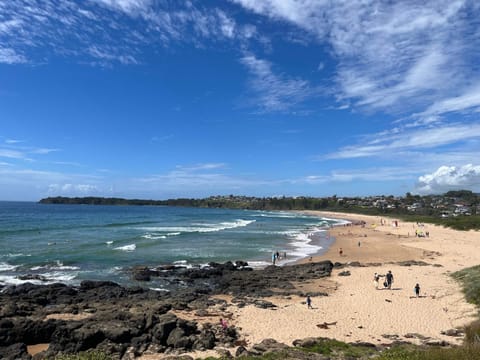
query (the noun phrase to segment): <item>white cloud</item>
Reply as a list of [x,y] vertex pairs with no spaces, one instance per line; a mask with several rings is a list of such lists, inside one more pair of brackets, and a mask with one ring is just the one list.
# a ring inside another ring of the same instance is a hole
[[278,74],[273,71],[271,63],[267,60],[259,59],[253,55],[246,55],[240,60],[247,68],[251,75],[249,82],[251,89],[255,95],[251,105],[257,106],[261,112],[280,111],[286,111],[319,92],[311,87],[308,81],[298,78],[292,78],[285,74]]
[[38,148],[30,151],[33,154],[48,154],[50,153],[59,151],[59,149],[43,148]]
[[200,163],[202,164],[198,164],[191,166],[189,166],[177,165],[177,170],[180,170],[186,172],[193,172],[209,170],[217,169],[221,169],[226,167],[226,163]]
[[22,140],[10,139],[6,139],[5,142],[7,144],[15,144],[24,142]]
[[465,142],[472,139],[480,139],[480,124],[471,125],[465,124],[451,124],[449,125],[440,126],[429,128],[424,128],[407,131],[394,132],[390,134],[375,134],[371,136],[371,140],[366,139],[365,143],[345,147],[324,157],[330,159],[342,159],[366,157],[376,157],[392,156],[392,153],[420,149],[430,149],[442,146]]
[[391,167],[386,166],[384,167],[366,168],[358,169],[339,169],[333,170],[326,174],[318,175],[312,175],[290,181],[293,183],[321,184],[328,183],[346,183],[354,181],[360,181],[377,182],[388,181],[409,180],[415,177],[418,173],[418,171],[411,169],[407,169],[400,167],[391,166]]
[[354,105],[372,110],[403,112],[413,109],[422,110],[434,102],[439,113],[457,107],[465,107],[466,103],[478,104],[477,96],[468,92],[469,81],[479,77],[478,68],[469,64],[476,61],[477,50],[480,45],[475,18],[479,16],[479,7],[467,0],[440,0],[389,2],[378,0],[361,1],[285,0],[230,0],[253,12],[266,16],[274,21],[287,22],[309,33],[318,39],[319,43],[328,42],[338,63],[336,80],[338,101],[350,100]]
[[137,14],[140,11],[144,11],[148,9],[152,4],[152,0],[93,0],[113,9],[120,10],[128,14],[133,15]]
[[23,159],[26,157],[24,153],[20,151],[16,150],[6,149],[0,149],[0,157],[16,159]]
[[117,63],[125,65],[141,63],[143,46],[156,47],[166,46],[173,42],[181,42],[203,47],[208,40],[234,42],[241,45],[255,37],[256,27],[248,24],[238,25],[234,18],[220,8],[214,7],[207,8],[200,2],[193,3],[189,2],[143,0],[92,0],[80,2],[71,0],[54,1],[50,0],[39,2],[32,0],[20,0],[0,3],[0,62],[6,63],[43,62],[54,56],[65,56],[77,58],[79,62],[104,66]]
[[77,184],[66,183],[62,184],[49,184],[47,194],[55,196],[85,196],[99,194],[100,190],[97,185],[85,184]]
[[22,54],[18,54],[14,49],[0,47],[0,63],[12,64],[19,63],[26,63],[27,61],[26,57]]
[[480,112],[480,81],[472,87],[464,90],[464,92],[454,97],[445,98],[437,101],[426,110],[424,114],[426,116],[433,114],[443,114],[445,113],[462,111],[471,109],[475,112]]
[[480,188],[480,166],[475,166],[471,164],[458,167],[454,166],[441,166],[434,172],[430,174],[426,174],[419,177],[416,187],[416,192],[423,194],[430,194],[443,193],[452,190],[462,190],[460,189],[478,191]]

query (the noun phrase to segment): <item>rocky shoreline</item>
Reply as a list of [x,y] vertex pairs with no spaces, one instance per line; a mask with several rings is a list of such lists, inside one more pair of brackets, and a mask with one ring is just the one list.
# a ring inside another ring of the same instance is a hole
[[[48,349],[34,355],[34,359],[50,358],[60,353],[75,353],[91,349],[100,350],[119,359],[131,359],[147,353],[180,354],[186,351],[234,348],[237,356],[254,349],[247,350],[240,339],[240,335],[234,327],[223,327],[217,322],[199,323],[176,316],[175,311],[188,311],[200,316],[218,315],[228,317],[228,305],[240,307],[250,304],[264,308],[276,307],[271,303],[262,299],[274,295],[289,296],[293,295],[304,296],[308,295],[291,284],[330,276],[333,266],[332,262],[326,261],[281,267],[269,266],[260,270],[254,270],[242,261],[221,264],[213,263],[204,268],[161,267],[154,269],[139,267],[132,269],[132,277],[138,280],[148,281],[152,276],[161,276],[178,282],[176,290],[169,292],[160,292],[141,287],[124,288],[113,282],[97,281],[83,281],[78,288],[61,284],[41,285],[25,284],[4,288],[0,294],[0,359],[31,359],[26,346],[48,344]],[[233,296],[232,304],[214,297],[221,294]],[[319,292],[307,294],[311,296],[326,296],[327,294]]]

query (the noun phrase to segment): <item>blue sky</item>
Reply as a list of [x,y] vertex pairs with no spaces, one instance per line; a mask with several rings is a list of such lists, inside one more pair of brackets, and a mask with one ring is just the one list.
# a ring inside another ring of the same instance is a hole
[[453,189],[480,191],[480,61],[480,4],[475,1],[422,1],[226,0],[222,1],[124,0],[20,0],[0,2],[0,200],[36,200],[48,196],[109,196],[158,199],[232,194],[259,196],[321,196],[392,195],[440,193]]

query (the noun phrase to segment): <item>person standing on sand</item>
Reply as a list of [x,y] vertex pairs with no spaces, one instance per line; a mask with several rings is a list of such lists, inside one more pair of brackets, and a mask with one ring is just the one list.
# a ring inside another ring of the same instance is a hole
[[387,287],[389,289],[391,289],[391,286],[394,280],[394,278],[392,272],[391,273],[390,269],[386,275],[386,279]]
[[313,309],[312,305],[311,304],[311,297],[308,295],[306,299],[307,308],[309,309]]
[[420,285],[417,283],[414,288],[414,291],[417,298],[420,296]]
[[379,282],[380,276],[380,275],[376,273],[374,273],[373,284],[374,282],[375,289],[379,290],[378,289]]

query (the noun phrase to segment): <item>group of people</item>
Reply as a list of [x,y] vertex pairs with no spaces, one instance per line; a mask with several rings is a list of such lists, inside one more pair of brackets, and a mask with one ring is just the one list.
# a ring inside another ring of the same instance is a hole
[[379,284],[380,278],[384,277],[383,287],[389,289],[391,289],[394,279],[394,277],[391,271],[389,270],[385,275],[374,273],[374,277],[373,279],[374,285],[376,289],[379,289]]
[[283,252],[283,257],[282,257],[278,251],[272,253],[272,264],[275,265],[277,261],[283,258],[284,259],[287,257],[286,252]]
[[[389,270],[385,275],[374,273],[374,277],[373,280],[375,288],[375,289],[379,289],[380,281],[380,279],[384,277],[383,288],[386,289],[391,289],[391,287],[394,281],[394,277],[392,272]],[[416,297],[420,297],[420,286],[418,282],[414,287],[414,293]]]

